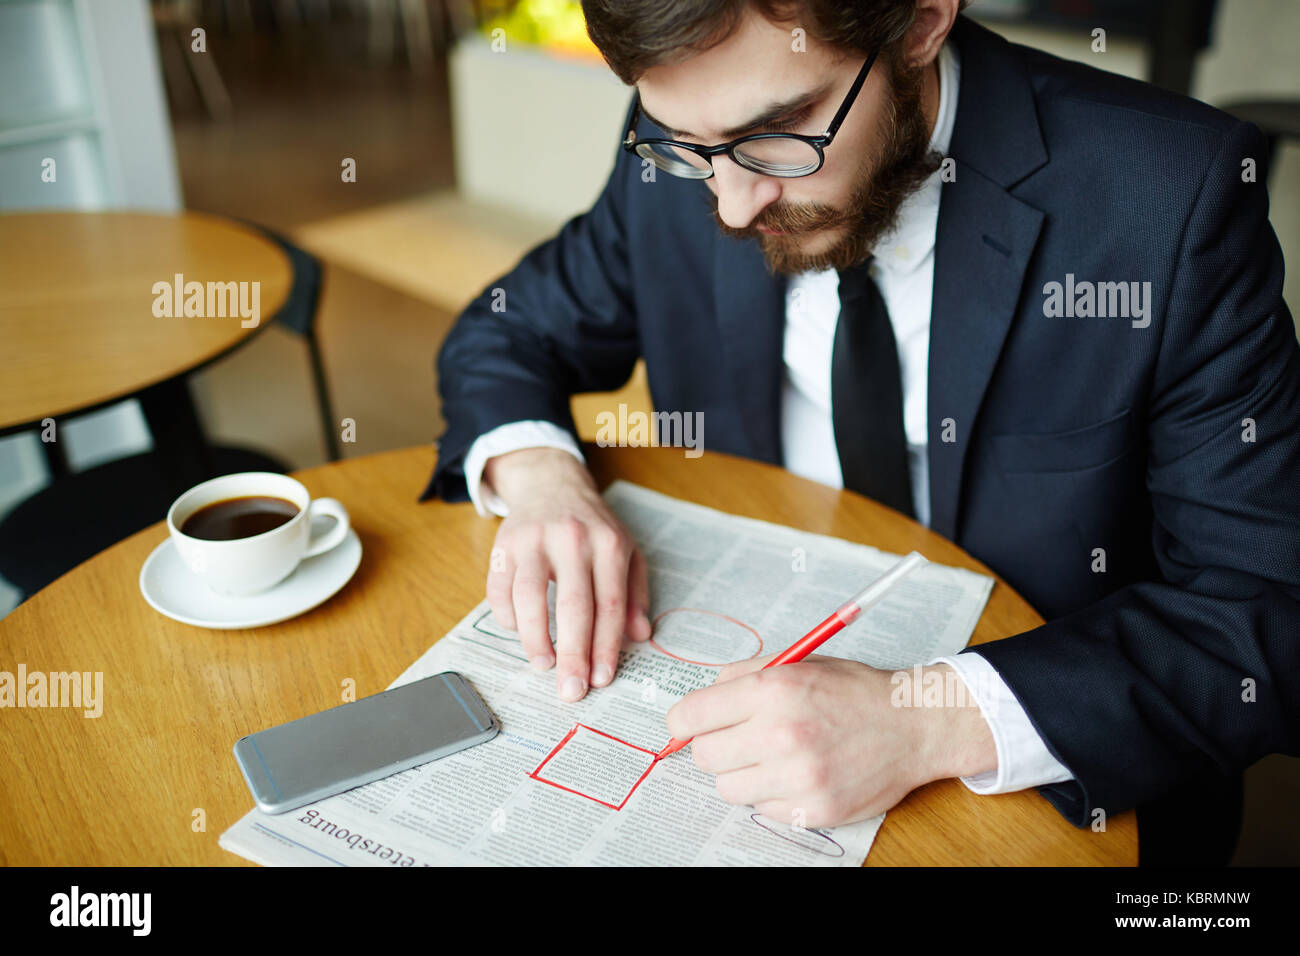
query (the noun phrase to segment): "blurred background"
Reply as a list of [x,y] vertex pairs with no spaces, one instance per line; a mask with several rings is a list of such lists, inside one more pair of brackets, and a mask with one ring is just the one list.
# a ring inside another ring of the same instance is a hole
[[[593,202],[612,166],[629,91],[607,70],[588,38],[575,0],[0,0],[0,212],[39,209],[193,211],[217,214],[271,229],[322,267],[307,319],[310,336],[279,321],[187,379],[206,439],[262,451],[290,469],[430,441],[442,430],[432,361],[458,310],[529,248]],[[1272,222],[1290,262],[1300,259],[1300,4],[1293,0],[977,0],[967,13],[1012,40],[1196,97],[1261,125],[1271,144]],[[0,517],[63,478],[151,452],[155,439],[137,400],[59,419],[62,458],[55,463],[33,428],[0,436]],[[1274,756],[1248,774],[1248,808],[1237,863],[1300,863],[1299,761]],[[610,398],[577,397],[574,412],[585,438],[594,436],[593,416]],[[322,407],[355,423],[352,439],[340,442],[322,426]],[[615,401],[650,408],[640,370]],[[24,591],[0,577],[0,616],[22,599]],[[44,156],[58,161],[57,184],[32,175]],[[1285,287],[1293,309],[1300,286],[1294,268]],[[1105,52],[1094,50],[1094,29],[1105,29]]]

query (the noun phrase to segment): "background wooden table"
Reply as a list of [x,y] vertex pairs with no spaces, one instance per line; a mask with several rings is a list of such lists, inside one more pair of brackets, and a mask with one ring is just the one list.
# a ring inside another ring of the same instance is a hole
[[[213,216],[188,211],[182,214],[49,212],[0,214],[0,343],[0,431],[114,401],[194,369],[225,353],[271,321],[284,303],[293,275],[287,257],[275,243],[252,228]],[[153,316],[154,282],[173,282],[177,272],[188,282],[260,281],[259,326],[243,328],[240,317],[164,318]]]
[[[415,448],[325,465],[298,475],[314,496],[335,496],[347,506],[365,551],[354,579],[326,604],[297,619],[250,631],[210,631],[173,622],[149,608],[137,588],[141,564],[167,533],[161,522],[96,556],[27,601],[0,623],[0,670],[104,672],[103,715],[91,720],[75,709],[7,709],[0,711],[0,862],[10,864],[117,865],[232,865],[247,862],[218,848],[217,836],[254,805],[230,751],[239,736],[337,705],[344,679],[353,678],[357,697],[379,692],[483,598],[488,560],[498,521],[479,518],[470,504],[416,503],[435,458],[431,448]],[[1133,811],[1110,818],[1104,834],[1073,828],[1035,791],[980,797],[953,779],[919,788],[889,813],[868,857],[868,865],[1018,864],[1022,865],[1137,864],[1137,830]],[[938,535],[867,499],[799,478],[779,468],[715,453],[684,460],[680,448],[624,449],[587,447],[589,462],[602,488],[617,477],[718,509],[872,544],[901,555],[915,548],[932,561],[993,573]],[[977,643],[1032,629],[1042,619],[1000,579],[972,638]]]

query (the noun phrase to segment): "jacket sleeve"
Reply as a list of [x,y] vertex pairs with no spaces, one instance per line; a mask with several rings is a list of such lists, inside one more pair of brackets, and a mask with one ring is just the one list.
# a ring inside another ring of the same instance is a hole
[[437,438],[438,458],[433,476],[420,499],[470,500],[463,471],[465,454],[476,438],[505,423],[527,420],[550,421],[577,437],[568,399],[576,392],[616,390],[629,380],[639,354],[636,313],[632,296],[626,214],[631,192],[639,183],[635,158],[619,147],[613,171],[591,210],[568,221],[555,237],[530,250],[511,272],[489,285],[462,312],[440,349],[436,364],[446,430]]
[[[1282,299],[1283,259],[1270,223],[1264,175],[1266,148],[1257,128],[1241,123],[1230,131],[1207,173],[1181,239],[1171,297],[1164,310],[1160,349],[1147,395],[1148,487],[1154,516],[1152,542],[1162,580],[1134,583],[1081,610],[1028,632],[976,648],[1007,682],[1056,757],[1069,768],[1075,779],[1038,788],[1077,827],[1092,822],[1095,807],[1110,815],[1152,801],[1209,776],[1236,774],[1268,753],[1300,754],[1300,348],[1288,308]],[[1258,160],[1258,182],[1242,182],[1242,159]]]

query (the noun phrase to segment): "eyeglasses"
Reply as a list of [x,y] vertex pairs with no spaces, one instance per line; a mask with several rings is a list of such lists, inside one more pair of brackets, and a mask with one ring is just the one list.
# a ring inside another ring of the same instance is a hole
[[764,175],[785,178],[803,177],[817,172],[824,164],[824,149],[830,145],[862,87],[877,55],[877,49],[868,57],[824,134],[813,136],[790,133],[760,133],[744,136],[718,146],[706,146],[659,138],[636,140],[635,128],[642,111],[639,91],[623,140],[623,148],[653,163],[655,167],[678,177],[703,180],[714,176],[712,157],[725,154],[742,167]]

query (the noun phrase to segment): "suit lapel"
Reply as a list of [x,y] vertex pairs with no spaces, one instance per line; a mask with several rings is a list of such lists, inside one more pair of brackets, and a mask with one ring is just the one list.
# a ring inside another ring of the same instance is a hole
[[928,363],[928,454],[932,529],[950,539],[957,539],[960,517],[960,495],[967,452],[980,407],[1017,308],[1027,267],[1034,251],[1044,219],[1042,212],[1014,197],[1007,189],[1047,162],[1029,80],[1022,62],[1003,39],[961,16],[951,34],[962,60],[957,115],[948,155],[955,161],[955,181],[943,184],[937,228]]
[[[957,539],[959,498],[967,450],[977,415],[1014,315],[1028,261],[1037,242],[1043,215],[958,163],[958,182],[945,184],[941,202],[935,256],[935,274],[929,340],[927,404],[931,515],[930,528],[950,539]],[[943,423],[951,419],[951,430]]]

